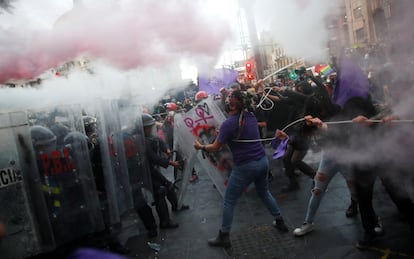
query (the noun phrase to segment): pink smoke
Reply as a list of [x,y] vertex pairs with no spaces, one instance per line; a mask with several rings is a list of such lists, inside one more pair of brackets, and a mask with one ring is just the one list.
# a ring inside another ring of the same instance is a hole
[[175,3],[167,3],[159,1],[133,1],[128,5],[118,9],[101,8],[92,10],[84,8],[74,8],[59,19],[52,31],[28,32],[16,30],[0,31],[2,35],[8,36],[0,41],[0,54],[0,83],[4,83],[10,80],[33,79],[48,70],[77,57],[84,55],[93,59],[102,59],[121,69],[125,69],[164,64],[184,56],[200,56],[217,57],[220,53],[222,46],[231,35],[228,25],[217,19],[208,19],[195,5],[187,1],[172,1]]

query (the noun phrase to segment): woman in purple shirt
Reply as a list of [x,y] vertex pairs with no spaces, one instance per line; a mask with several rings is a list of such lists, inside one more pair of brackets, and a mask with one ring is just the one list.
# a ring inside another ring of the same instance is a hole
[[[217,237],[208,240],[208,244],[212,246],[230,247],[231,244],[229,235],[231,228],[233,217],[234,208],[238,199],[249,185],[254,182],[256,189],[258,195],[265,204],[275,219],[273,225],[279,230],[286,233],[288,230],[281,215],[280,209],[275,198],[271,194],[268,187],[268,180],[267,176],[269,164],[264,148],[260,140],[260,135],[258,130],[256,117],[251,113],[245,110],[243,99],[243,93],[239,90],[235,90],[230,93],[226,102],[226,107],[229,117],[221,124],[218,136],[212,144],[202,145],[197,139],[194,144],[195,149],[210,152],[218,151],[223,145],[227,144],[233,155],[233,166],[224,197],[222,223],[221,228]],[[252,141],[236,141],[238,140],[254,140]]]

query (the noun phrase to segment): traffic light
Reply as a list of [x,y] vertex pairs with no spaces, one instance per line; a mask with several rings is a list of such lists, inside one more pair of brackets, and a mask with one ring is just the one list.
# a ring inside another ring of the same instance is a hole
[[250,62],[246,62],[245,66],[246,70],[247,73],[251,73],[252,71],[252,63]]
[[252,62],[246,62],[245,65],[246,72],[246,76],[248,80],[253,80],[254,78],[254,76],[252,72],[253,68],[253,66]]

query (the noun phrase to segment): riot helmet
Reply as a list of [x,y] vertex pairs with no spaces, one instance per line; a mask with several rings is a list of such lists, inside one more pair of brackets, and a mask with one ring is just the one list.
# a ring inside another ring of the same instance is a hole
[[86,115],[87,116],[82,116],[83,121],[86,134],[89,135],[88,133],[90,132],[94,132],[96,131],[96,127],[97,119],[95,117]]
[[79,148],[84,147],[88,147],[89,150],[88,141],[88,137],[86,136],[82,133],[77,131],[72,131],[74,132],[70,132],[64,139],[64,143],[67,144],[74,146],[75,150],[82,150]]
[[85,132],[90,141],[93,145],[97,145],[98,143],[98,139],[97,141],[98,136],[97,127],[97,120],[95,117],[86,115],[87,116],[82,116],[83,121],[84,125]]
[[141,115],[143,127],[146,127],[151,126],[155,124],[155,120],[151,115],[147,114],[146,115],[145,113]]
[[58,123],[51,126],[50,125],[50,130],[54,133],[57,139],[57,141],[56,141],[58,145],[62,145],[63,143],[64,138],[70,131],[70,129],[66,126],[62,124]]
[[42,126],[36,125],[30,127],[30,133],[32,141],[33,147],[37,150],[48,150],[50,149],[55,150],[56,148],[56,136],[49,128]]
[[165,108],[166,110],[170,110],[176,112],[177,110],[177,106],[174,102],[170,102],[165,104]]
[[208,93],[205,91],[198,91],[195,95],[195,101],[197,101],[197,102],[202,100],[203,99],[208,98]]

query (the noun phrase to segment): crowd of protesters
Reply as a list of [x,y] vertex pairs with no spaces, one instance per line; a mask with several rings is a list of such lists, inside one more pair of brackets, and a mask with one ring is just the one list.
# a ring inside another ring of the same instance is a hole
[[[365,70],[356,57],[344,55],[332,60],[330,65],[335,69],[330,75],[318,75],[302,67],[295,70],[297,77],[279,76],[276,81],[235,82],[223,87],[213,98],[221,109],[226,118],[212,143],[202,144],[196,140],[193,148],[207,152],[216,152],[224,145],[228,145],[233,155],[233,164],[224,197],[222,223],[218,236],[207,241],[210,246],[231,247],[230,234],[234,209],[237,201],[249,184],[255,183],[257,193],[271,213],[274,227],[285,233],[290,229],[285,225],[279,205],[270,192],[269,185],[272,175],[265,148],[283,148],[282,155],[274,157],[281,160],[288,185],[280,187],[283,193],[296,192],[300,187],[298,179],[300,172],[311,179],[312,187],[302,225],[292,230],[294,236],[301,237],[316,229],[315,218],[330,181],[338,172],[345,178],[349,193],[349,206],[343,210],[346,217],[360,216],[364,234],[357,243],[357,248],[364,249],[374,244],[377,237],[384,234],[384,227],[373,205],[375,181],[379,179],[400,213],[406,217],[408,223],[414,228],[414,178],[411,173],[412,163],[409,157],[412,147],[402,144],[404,138],[411,139],[413,135],[410,124],[392,124],[401,118],[410,120],[409,113],[395,112],[393,108],[396,103],[395,96],[387,96],[387,88],[399,79],[389,78],[391,74],[381,70],[387,77],[373,73],[373,67]],[[173,229],[180,226],[172,217],[176,212],[189,209],[187,205],[179,206],[173,181],[162,174],[158,167],[181,167],[180,163],[172,159],[174,144],[174,118],[177,113],[186,113],[211,96],[206,91],[199,91],[193,96],[189,96],[181,102],[173,99],[163,100],[153,107],[145,108],[139,117],[141,121],[128,130],[123,130],[122,135],[126,151],[137,150],[145,143],[145,153],[148,158],[151,184],[154,200],[153,204],[148,204],[140,190],[133,195],[134,208],[147,231],[147,236],[150,240],[158,235],[158,229]],[[83,119],[86,136],[99,203],[104,219],[104,231],[97,234],[105,236],[105,244],[111,251],[126,255],[131,251],[119,241],[120,226],[110,221],[109,202],[100,148],[101,136],[99,135],[97,118],[84,114]],[[30,127],[35,141],[36,129],[53,137],[53,147],[64,145],[74,136],[64,124],[55,122],[51,124],[45,123]],[[392,151],[386,142],[375,145],[378,151],[383,151],[381,155],[370,154],[369,146],[385,136],[400,144]],[[128,172],[139,175],[142,169],[137,167],[139,157],[135,153],[127,157]],[[321,153],[319,165],[308,164],[304,159],[311,149]],[[195,182],[198,177],[194,169],[188,181]],[[7,230],[0,222],[0,238]],[[237,143],[237,139],[252,140],[247,143]],[[61,198],[56,192],[53,205]],[[137,140],[143,129],[143,142]],[[158,215],[159,221],[154,216],[155,211]],[[46,148],[36,146],[34,141],[34,148]],[[41,123],[41,116],[36,119]]]
[[[399,117],[392,116],[392,96],[387,96],[387,89],[392,80],[381,74],[373,74],[374,66],[364,67],[364,63],[359,62],[355,55],[344,55],[332,60],[331,64],[336,71],[326,76],[316,75],[302,68],[296,70],[298,78],[279,77],[275,82],[266,83],[259,79],[256,84],[244,84],[238,81],[222,89],[218,96],[224,108],[235,94],[241,92],[248,96],[250,107],[242,107],[255,116],[260,134],[255,138],[263,139],[274,131],[274,140],[289,139],[282,160],[285,173],[289,180],[289,185],[282,188],[282,192],[293,192],[300,188],[297,179],[297,169],[314,180],[304,223],[293,231],[294,236],[302,236],[314,230],[314,218],[331,179],[338,172],[344,176],[350,193],[350,203],[344,212],[348,218],[360,215],[365,234],[357,243],[358,248],[363,249],[375,242],[376,238],[384,233],[382,224],[372,205],[374,184],[377,177],[380,179],[399,211],[407,217],[409,224],[413,227],[414,204],[412,195],[413,179],[407,172],[407,166],[392,167],[397,161],[403,164],[402,158],[390,158],[386,160],[367,158],[365,160],[352,158],[340,153],[364,153],[368,144],[362,141],[373,140],[373,136],[378,137],[391,129],[382,124]],[[209,244],[215,246],[230,246],[229,234],[231,223],[229,219],[234,204],[230,206],[231,202],[224,203],[223,224],[217,237],[209,240]],[[265,108],[275,104],[283,104],[287,106],[288,116],[280,125],[284,125],[302,119],[302,122],[295,124],[283,131],[281,127],[274,130],[266,127],[274,120],[271,109]],[[318,168],[314,168],[303,160],[312,145],[317,150],[323,150]],[[212,152],[223,144],[218,137],[213,144],[204,146],[197,142],[193,145],[197,148]],[[396,180],[390,171],[395,171],[397,175],[406,178],[406,186],[399,185],[400,180]],[[328,127],[329,121],[350,122],[344,126]],[[360,60],[365,61],[370,58],[365,55]],[[387,167],[383,161],[393,161]],[[227,197],[237,197],[228,192]],[[380,72],[390,76],[384,69]],[[347,66],[353,66],[350,73]],[[227,116],[233,116],[224,109]],[[373,123],[374,118],[378,123]],[[347,82],[352,81],[351,85]]]

